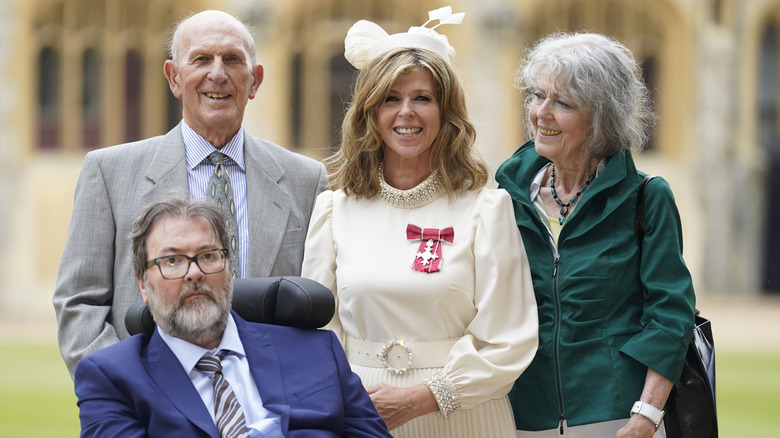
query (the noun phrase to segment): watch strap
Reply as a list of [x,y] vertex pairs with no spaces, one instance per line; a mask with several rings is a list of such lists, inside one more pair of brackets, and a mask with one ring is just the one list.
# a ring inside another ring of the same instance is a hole
[[659,427],[664,416],[665,412],[648,403],[637,401],[633,406],[631,410],[631,414],[639,414],[651,420],[657,429]]

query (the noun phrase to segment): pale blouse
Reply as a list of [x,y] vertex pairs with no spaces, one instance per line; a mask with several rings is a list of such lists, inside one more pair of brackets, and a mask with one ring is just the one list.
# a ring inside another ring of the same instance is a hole
[[[393,207],[377,196],[369,199],[346,196],[341,190],[324,192],[318,196],[312,216],[306,243],[302,275],[322,283],[333,291],[336,298],[336,313],[328,328],[336,332],[343,344],[349,338],[378,343],[400,340],[418,342],[456,339],[440,370],[456,389],[462,409],[470,409],[484,402],[505,397],[517,378],[533,359],[538,343],[538,320],[529,267],[508,193],[500,188],[465,192],[450,201],[445,193],[425,206],[411,209]],[[452,243],[441,242],[440,272],[427,273],[411,269],[417,254],[422,252],[421,241],[407,239],[408,224],[422,228],[453,229]]]

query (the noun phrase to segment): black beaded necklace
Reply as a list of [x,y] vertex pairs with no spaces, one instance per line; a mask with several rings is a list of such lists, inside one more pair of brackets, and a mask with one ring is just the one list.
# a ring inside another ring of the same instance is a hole
[[555,188],[555,181],[556,177],[554,164],[552,164],[551,181],[551,189],[552,195],[557,204],[561,206],[559,224],[563,225],[566,219],[565,216],[567,213],[569,208],[575,203],[578,198],[596,177],[596,171],[593,172],[588,179],[570,201],[565,204],[558,198]]

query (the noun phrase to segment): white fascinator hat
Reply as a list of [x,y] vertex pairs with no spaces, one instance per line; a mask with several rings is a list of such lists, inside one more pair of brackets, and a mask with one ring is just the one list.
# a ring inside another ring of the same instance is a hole
[[[446,61],[451,63],[455,55],[455,49],[450,45],[446,36],[438,33],[434,29],[443,24],[460,24],[466,13],[452,13],[452,8],[448,6],[428,12],[429,19],[421,26],[411,27],[408,32],[390,35],[375,23],[365,20],[358,21],[350,28],[345,39],[345,57],[356,69],[361,69],[370,61],[393,49],[400,48],[417,48],[427,50],[437,55]],[[436,20],[440,22],[431,28],[425,26]]]

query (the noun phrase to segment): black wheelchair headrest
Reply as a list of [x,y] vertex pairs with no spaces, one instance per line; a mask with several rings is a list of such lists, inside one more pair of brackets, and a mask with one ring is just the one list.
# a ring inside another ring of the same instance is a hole
[[[313,329],[319,328],[328,323],[334,314],[335,300],[330,290],[318,282],[306,278],[290,276],[276,277],[248,278],[233,280],[233,298],[232,309],[246,321]],[[130,335],[141,333],[152,334],[156,327],[148,307],[140,300],[130,306],[125,317],[125,325]]]

